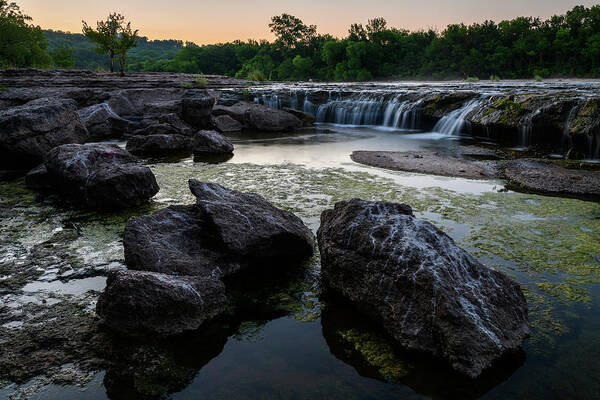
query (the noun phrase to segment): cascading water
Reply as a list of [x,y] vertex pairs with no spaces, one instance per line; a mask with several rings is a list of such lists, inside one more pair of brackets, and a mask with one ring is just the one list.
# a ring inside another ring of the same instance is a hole
[[434,132],[450,135],[457,135],[461,133],[466,123],[466,117],[480,105],[483,100],[480,98],[470,100],[460,108],[453,111],[440,119],[433,129]]
[[338,95],[331,94],[328,102],[318,107],[316,114],[317,121],[323,123],[332,123],[344,125],[358,125],[377,126],[400,129],[417,129],[419,120],[421,101],[402,100],[401,95],[391,100],[387,100],[382,96],[373,95],[354,98],[340,99]]

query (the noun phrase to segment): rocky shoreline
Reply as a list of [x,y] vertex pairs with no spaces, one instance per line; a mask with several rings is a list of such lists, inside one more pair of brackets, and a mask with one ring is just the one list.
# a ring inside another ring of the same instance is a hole
[[[430,151],[410,152],[364,151],[356,151],[351,154],[351,159],[358,163],[386,169],[443,176],[473,179],[501,179],[507,181],[507,187],[514,190],[549,195],[573,197],[595,201],[600,201],[600,171],[587,169],[585,164],[574,163],[570,164],[564,162],[531,158],[498,160],[497,153],[483,150],[473,153],[473,147],[465,147],[453,155]],[[488,160],[476,159],[469,159],[469,156],[480,158],[493,158]],[[589,164],[587,168],[594,168],[596,164]]]

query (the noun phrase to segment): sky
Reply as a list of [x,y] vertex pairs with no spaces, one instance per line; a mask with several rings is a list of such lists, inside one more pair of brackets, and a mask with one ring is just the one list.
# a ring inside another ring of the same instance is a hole
[[432,28],[442,30],[449,24],[462,22],[468,24],[489,19],[496,21],[522,16],[537,16],[545,18],[555,14],[561,14],[579,4],[589,6],[599,3],[599,0],[456,0],[452,1],[430,0],[297,0],[293,1],[257,0],[106,0],[99,1],[68,0],[15,0],[25,13],[33,17],[35,23],[45,29],[81,32],[82,19],[94,26],[96,21],[104,18],[111,12],[119,12],[132,21],[132,26],[140,30],[140,35],[155,39],[177,39],[203,44],[231,41],[237,39],[273,39],[268,27],[271,16],[283,13],[290,13],[300,18],[307,24],[317,25],[319,33],[327,33],[340,37],[346,36],[350,24],[357,22],[366,23],[369,18],[384,17],[390,26],[414,30]]

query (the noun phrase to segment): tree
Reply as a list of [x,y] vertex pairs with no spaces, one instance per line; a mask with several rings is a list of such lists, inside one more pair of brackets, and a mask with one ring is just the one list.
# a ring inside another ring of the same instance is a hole
[[55,66],[59,68],[64,68],[68,69],[74,67],[74,63],[72,51],[71,47],[64,44],[63,43],[60,47],[52,51],[50,55],[51,55]]
[[105,21],[98,21],[96,29],[89,27],[87,23],[83,20],[83,34],[97,44],[97,52],[100,54],[109,54],[110,58],[110,71],[114,73],[115,58],[118,57],[121,75],[124,75],[128,51],[137,45],[138,35],[137,37],[138,30],[133,31],[129,22],[125,25],[125,17],[117,13],[111,13]]
[[283,44],[283,46],[289,49],[295,48],[301,45],[306,45],[316,36],[316,25],[305,25],[302,20],[292,15],[284,14],[272,17],[271,22],[269,26],[272,32],[276,35],[277,41]]
[[46,50],[48,43],[40,27],[30,24],[31,17],[23,14],[17,4],[4,0],[0,0],[0,68],[13,67],[47,67],[51,66],[52,61]]
[[131,49],[137,46],[138,36],[137,37],[138,30],[132,30],[130,21],[126,26],[122,27],[121,31],[119,32],[115,53],[118,57],[120,71],[120,75],[123,76],[125,72],[126,68],[127,60],[127,52]]

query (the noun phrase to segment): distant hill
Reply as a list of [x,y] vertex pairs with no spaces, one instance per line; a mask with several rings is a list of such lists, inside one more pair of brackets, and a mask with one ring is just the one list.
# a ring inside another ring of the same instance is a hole
[[[95,70],[100,69],[109,69],[109,59],[107,55],[99,55],[95,50],[97,46],[93,43],[82,34],[49,30],[44,30],[43,33],[49,42],[48,51],[50,53],[64,44],[72,48],[74,62],[75,68]],[[174,59],[176,54],[184,47],[184,42],[177,40],[150,40],[146,37],[141,37],[137,47],[131,50],[128,54],[128,70],[133,71],[142,71],[147,63],[154,66],[158,63],[164,62],[165,64],[169,61]]]

